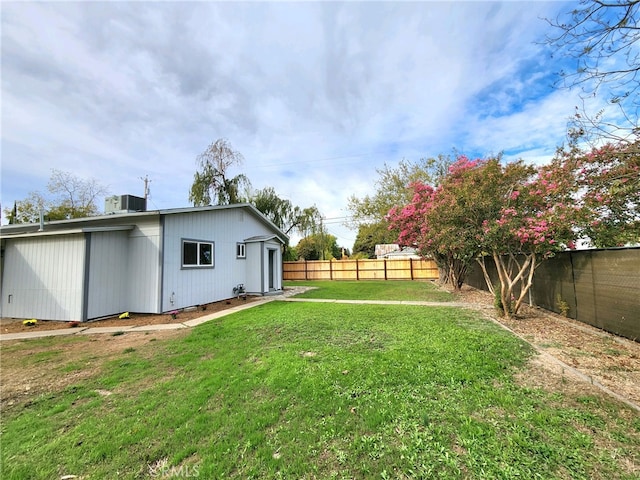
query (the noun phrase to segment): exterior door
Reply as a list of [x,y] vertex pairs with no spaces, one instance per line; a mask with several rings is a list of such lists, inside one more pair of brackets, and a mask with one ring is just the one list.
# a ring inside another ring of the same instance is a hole
[[269,252],[268,259],[268,263],[269,291],[273,291],[275,288],[275,281],[274,277],[276,269],[275,268],[275,263],[276,251],[271,249],[267,251]]

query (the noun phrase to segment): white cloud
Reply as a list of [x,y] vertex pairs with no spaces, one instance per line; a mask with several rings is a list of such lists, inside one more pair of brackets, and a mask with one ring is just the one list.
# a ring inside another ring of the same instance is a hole
[[[186,3],[178,2],[2,3],[2,204],[7,206],[34,189],[45,189],[49,168],[68,170],[80,176],[95,176],[116,194],[142,192],[141,176],[150,175],[153,208],[186,206],[197,155],[218,138],[225,137],[245,156],[244,171],[257,189],[272,185],[278,193],[303,207],[315,204],[329,218],[345,216],[348,196],[370,194],[377,176],[374,169],[399,161],[451,152],[451,148],[482,153],[506,150],[524,153],[539,160],[556,147],[575,102],[567,92],[557,92],[546,86],[555,67],[536,43],[546,26],[540,16],[554,16],[564,5],[553,3],[465,2],[385,3]],[[356,234],[334,224],[331,228],[350,249]]]

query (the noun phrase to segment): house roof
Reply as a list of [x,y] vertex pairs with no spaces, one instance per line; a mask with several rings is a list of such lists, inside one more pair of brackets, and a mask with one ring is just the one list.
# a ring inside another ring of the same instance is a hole
[[[74,219],[52,221],[44,223],[44,230],[38,223],[32,224],[17,224],[0,226],[0,238],[17,238],[59,234],[79,233],[91,231],[124,228],[132,228],[131,223],[138,219],[168,215],[224,210],[241,209],[247,211],[275,233],[271,238],[276,237],[284,243],[288,243],[289,237],[255,207],[247,203],[241,204],[178,208],[126,213],[111,214]],[[119,220],[127,225],[117,225]]]
[[376,256],[382,256],[390,253],[396,251],[400,250],[400,248],[398,244],[377,244],[376,243],[374,252]]
[[114,226],[102,226],[79,228],[75,228],[52,230],[45,230],[33,232],[14,233],[9,235],[1,234],[0,238],[19,238],[49,236],[54,236],[78,234],[92,232],[123,231],[134,229],[134,225],[116,225]]
[[399,250],[394,251],[384,254],[385,258],[408,258],[406,257],[420,258],[418,251],[414,248],[410,247],[406,247]]
[[249,243],[255,243],[259,242],[268,241],[279,237],[276,235],[259,235],[261,236],[256,236],[250,237],[245,239],[244,242]]

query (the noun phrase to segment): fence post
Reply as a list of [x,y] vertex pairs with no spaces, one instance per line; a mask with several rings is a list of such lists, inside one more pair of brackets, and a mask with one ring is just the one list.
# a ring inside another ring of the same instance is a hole
[[412,258],[410,258],[410,277],[413,282],[414,278],[413,269],[413,265],[414,259]]
[[308,280],[308,272],[307,261],[305,258],[305,280]]
[[571,274],[573,289],[573,293],[575,308],[575,318],[577,319],[579,318],[578,313],[578,298],[576,286],[576,277],[574,264],[573,260],[574,252],[570,250],[569,253],[569,258],[571,269]]
[[359,259],[356,259],[356,280],[359,280]]
[[333,259],[330,259],[330,280],[333,280],[333,277],[332,272],[333,274],[332,267],[332,263]]
[[384,259],[384,279],[387,280],[387,259]]

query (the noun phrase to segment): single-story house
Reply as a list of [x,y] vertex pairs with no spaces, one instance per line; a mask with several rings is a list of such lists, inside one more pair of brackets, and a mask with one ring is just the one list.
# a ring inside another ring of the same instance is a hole
[[251,204],[232,205],[118,213],[93,217],[24,225],[8,225],[0,227],[1,262],[0,267],[0,316],[7,317],[70,321],[95,319],[127,311],[139,313],[160,313],[232,298],[237,292],[233,289],[241,284],[248,295],[266,295],[279,293],[283,290],[282,251],[289,238]]

